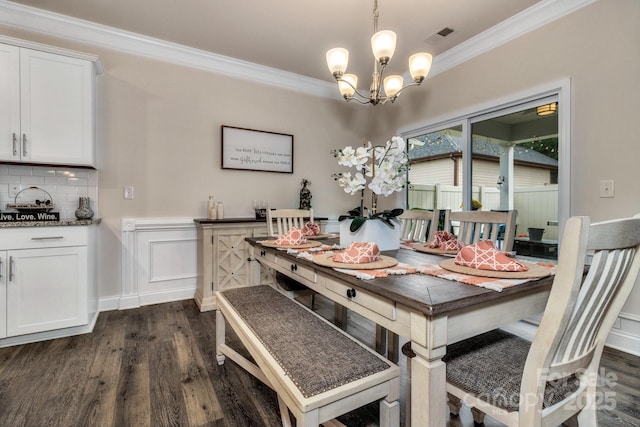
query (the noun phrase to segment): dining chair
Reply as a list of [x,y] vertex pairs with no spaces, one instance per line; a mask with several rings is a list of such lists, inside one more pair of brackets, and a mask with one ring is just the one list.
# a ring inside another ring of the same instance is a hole
[[[406,210],[402,215],[397,217],[400,221],[400,235],[402,240],[418,242],[427,242],[432,241],[438,228],[440,217],[442,210],[438,209],[431,210],[419,209]],[[449,211],[445,211],[447,215]],[[448,221],[445,219],[445,223]]]
[[[491,240],[503,251],[507,252],[512,251],[515,237],[515,231],[517,216],[517,210],[509,210],[507,211],[451,211],[449,214],[449,222],[445,226],[445,230],[450,230],[455,223],[458,228],[456,235],[457,239],[468,245],[483,240]],[[499,238],[505,239],[500,242]],[[502,233],[501,227],[505,231]]]
[[596,426],[596,404],[602,401],[597,394],[598,370],[605,341],[636,281],[640,270],[640,216],[590,224],[589,217],[572,217],[566,222],[555,277],[544,313],[532,343],[499,329],[448,346],[445,358],[449,407],[452,414],[458,414],[462,401],[472,409],[475,423],[483,423],[484,413],[509,426],[555,426],[560,424]]
[[[270,236],[278,236],[286,233],[290,228],[295,227],[302,229],[307,222],[314,220],[313,209],[306,210],[302,209],[272,209],[268,208],[266,211],[266,219],[268,230]],[[305,295],[310,297],[309,308],[313,310],[315,299],[315,292],[302,284],[282,274],[277,273],[275,279],[276,287],[287,296],[291,299]]]
[[313,213],[313,209],[303,210],[305,209],[267,209],[266,214],[266,220],[270,237],[271,236],[278,236],[287,232],[290,228],[295,227],[302,229],[307,222],[313,222],[314,218]]

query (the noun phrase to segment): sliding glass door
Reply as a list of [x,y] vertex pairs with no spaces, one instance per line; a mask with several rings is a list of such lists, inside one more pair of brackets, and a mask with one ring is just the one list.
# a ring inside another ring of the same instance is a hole
[[516,250],[520,253],[549,258],[557,258],[557,244],[564,219],[568,218],[569,185],[568,152],[568,124],[561,124],[563,106],[557,92],[514,102],[466,116],[454,121],[437,124],[406,134],[411,164],[408,180],[407,208],[466,210],[518,210]]

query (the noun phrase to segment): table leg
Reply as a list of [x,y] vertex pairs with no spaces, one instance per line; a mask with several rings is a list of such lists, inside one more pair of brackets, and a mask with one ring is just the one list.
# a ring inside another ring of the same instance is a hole
[[411,319],[411,348],[416,357],[411,358],[411,425],[425,427],[445,427],[446,419],[447,398],[446,391],[446,364],[441,360],[446,351],[447,329],[447,318],[430,319],[414,314]]

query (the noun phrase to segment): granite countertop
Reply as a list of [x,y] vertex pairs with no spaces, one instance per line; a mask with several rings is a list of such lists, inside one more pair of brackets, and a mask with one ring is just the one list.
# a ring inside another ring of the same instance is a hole
[[101,223],[101,219],[82,220],[72,219],[64,219],[59,221],[14,221],[0,222],[0,228],[7,228],[30,227],[41,227],[64,226],[85,226],[94,224],[97,225]]

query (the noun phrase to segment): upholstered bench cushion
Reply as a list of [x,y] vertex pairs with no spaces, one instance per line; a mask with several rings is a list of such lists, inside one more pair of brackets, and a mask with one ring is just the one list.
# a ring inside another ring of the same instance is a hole
[[235,310],[299,389],[305,399],[354,381],[388,369],[393,366],[338,331],[323,320],[269,286],[263,285],[226,290],[220,293],[233,305]]
[[[447,347],[447,352],[445,356],[447,381],[457,387],[468,392],[485,401],[509,411],[515,411],[519,410],[521,380],[524,367],[531,343],[526,340],[501,330],[494,330]],[[543,407],[548,407],[560,401],[567,395],[577,389],[579,385],[578,380],[572,376],[567,378],[547,383],[545,390]]]

